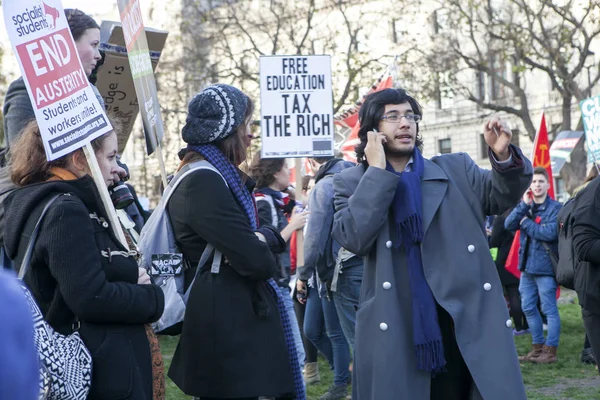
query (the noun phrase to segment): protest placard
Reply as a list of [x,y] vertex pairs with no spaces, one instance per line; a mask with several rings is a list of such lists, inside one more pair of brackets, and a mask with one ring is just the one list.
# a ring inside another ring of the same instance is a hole
[[6,28],[23,76],[40,130],[48,160],[57,159],[83,146],[95,138],[113,130],[88,80],[79,58],[60,0],[24,0],[4,2],[3,9]]
[[598,162],[600,159],[600,96],[586,99],[580,102],[580,106],[582,114],[587,145],[588,157],[588,162]]
[[579,142],[583,135],[583,131],[561,131],[555,138],[550,148],[551,168],[554,176],[559,176],[560,171],[569,159],[571,154]]
[[118,0],[118,4],[129,62],[142,117],[148,155],[152,154],[160,143],[164,134],[164,128],[157,93],[156,84],[141,12],[139,0]]
[[82,147],[94,180],[98,189],[114,233],[124,246],[128,246],[109,195],[107,187],[91,144],[92,140],[113,130],[89,82],[82,65],[60,0],[25,0],[5,2],[3,8],[6,28],[19,63],[40,131],[47,159],[51,161],[66,155]]
[[[99,48],[104,54],[103,65],[98,69],[96,86],[105,101],[106,112],[119,122],[118,143],[119,153],[123,152],[130,136],[139,112],[139,105],[130,66],[121,23],[113,21],[101,21],[101,42]],[[153,68],[155,70],[167,38],[168,32],[145,27],[150,56]]]
[[261,156],[265,158],[329,156],[334,155],[334,128],[330,57],[325,55],[318,56],[264,56],[260,58],[261,135],[262,145]]

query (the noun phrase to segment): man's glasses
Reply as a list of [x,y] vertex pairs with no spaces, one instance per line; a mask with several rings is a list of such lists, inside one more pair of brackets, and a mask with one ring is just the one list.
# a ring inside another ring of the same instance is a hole
[[415,114],[408,114],[404,115],[398,114],[393,114],[382,117],[382,120],[384,120],[387,122],[392,123],[396,123],[400,122],[403,117],[406,118],[409,123],[412,122],[416,123],[420,122],[422,119],[421,115]]

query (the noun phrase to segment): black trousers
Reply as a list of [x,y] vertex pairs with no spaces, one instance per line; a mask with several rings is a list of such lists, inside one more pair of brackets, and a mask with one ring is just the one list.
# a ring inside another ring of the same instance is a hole
[[446,366],[447,371],[438,375],[431,380],[431,400],[468,400],[470,396],[474,383],[471,375],[457,345],[454,328],[454,324],[451,317],[443,308],[438,305],[437,310],[444,348],[445,358],[447,363]]
[[520,294],[518,288],[518,284],[514,285],[506,285],[505,288],[509,303],[510,309],[509,307],[510,315],[513,319],[515,323],[515,330],[520,331],[528,328],[528,324],[524,314],[522,310]]
[[586,334],[592,349],[595,355],[600,353],[600,314],[591,313],[587,310],[583,308],[582,313]]

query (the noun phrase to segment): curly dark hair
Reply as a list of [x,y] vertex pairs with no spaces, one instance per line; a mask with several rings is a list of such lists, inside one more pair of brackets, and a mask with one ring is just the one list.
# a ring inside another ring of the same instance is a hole
[[260,152],[257,151],[249,168],[249,174],[256,182],[256,188],[262,188],[267,187],[275,181],[274,175],[282,169],[285,163],[285,158],[274,158],[264,159],[260,157]]
[[[355,148],[358,163],[368,164],[364,152],[367,142],[367,133],[378,127],[379,123],[383,117],[386,105],[395,104],[402,104],[408,102],[411,106],[415,114],[422,116],[422,109],[419,103],[403,89],[399,88],[389,88],[371,94],[367,96],[359,111],[359,115],[360,129],[358,135],[360,142]],[[423,142],[421,135],[419,135],[419,127],[417,123],[416,147],[422,150]]]
[[65,9],[64,11],[71,32],[74,40],[76,41],[82,37],[86,30],[91,29],[100,29],[100,27],[93,18],[86,14],[82,11],[78,9]]

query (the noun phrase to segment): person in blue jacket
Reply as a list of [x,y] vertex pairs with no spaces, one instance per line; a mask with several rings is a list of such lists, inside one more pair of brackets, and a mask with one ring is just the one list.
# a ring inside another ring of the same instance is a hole
[[[522,200],[506,219],[505,224],[506,229],[512,231],[520,230],[519,270],[522,272],[519,289],[521,296],[522,305],[532,336],[532,349],[527,355],[519,357],[520,361],[526,361],[543,364],[557,362],[556,354],[560,336],[560,318],[558,310],[556,297],[557,285],[552,264],[552,258],[557,252],[558,239],[557,216],[561,207],[560,203],[552,199],[548,195],[550,184],[548,173],[544,167],[535,167],[533,179],[529,189],[524,195]],[[547,316],[548,324],[548,336],[544,339],[542,319],[537,306],[539,296],[543,313]]]

